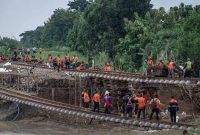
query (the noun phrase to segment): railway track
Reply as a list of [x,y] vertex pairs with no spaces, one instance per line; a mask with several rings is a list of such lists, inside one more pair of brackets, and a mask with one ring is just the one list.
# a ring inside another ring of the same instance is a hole
[[26,93],[19,92],[12,89],[1,87],[0,88],[0,98],[10,101],[11,101],[32,106],[39,108],[57,112],[57,113],[61,113],[75,116],[79,117],[83,117],[89,119],[94,119],[103,121],[107,121],[116,123],[120,123],[126,125],[130,125],[143,127],[147,127],[155,129],[167,129],[186,130],[195,130],[196,125],[181,123],[173,124],[169,122],[160,121],[158,122],[154,121],[144,120],[133,119],[121,117],[119,115],[113,114],[108,115],[103,113],[90,112],[86,112],[81,109],[81,107],[71,105],[54,101],[41,98],[35,96],[31,96]]
[[[160,84],[179,85],[200,85],[200,79],[198,78],[163,78],[159,77],[147,78],[143,77],[139,74],[130,73],[122,72],[104,72],[100,71],[82,70],[63,70],[64,73],[69,76],[86,77],[105,78],[103,79],[114,80],[125,81],[139,83],[147,83]],[[11,66],[18,68],[28,68],[33,67],[33,65],[32,64],[28,64],[16,62],[12,62],[12,64]],[[35,64],[34,67],[35,68],[36,68],[39,70],[48,70],[52,71],[54,69],[50,68],[49,68],[45,65],[39,65]]]

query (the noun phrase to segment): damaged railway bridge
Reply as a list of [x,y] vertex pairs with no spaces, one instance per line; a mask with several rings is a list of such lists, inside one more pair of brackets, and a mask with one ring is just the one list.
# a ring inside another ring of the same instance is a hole
[[[139,74],[135,74],[120,72],[111,72],[87,71],[65,70],[60,73],[55,72],[53,69],[50,69],[45,66],[37,65],[33,68],[33,65],[29,64],[16,63],[12,63],[9,68],[13,71],[11,72],[6,72],[0,73],[0,97],[4,99],[45,109],[61,113],[65,113],[71,115],[75,115],[79,117],[91,118],[99,120],[108,121],[137,126],[148,127],[162,129],[177,129],[182,130],[189,129],[193,129],[196,127],[192,124],[188,124],[182,123],[174,124],[164,121],[157,122],[153,121],[144,120],[128,119],[115,114],[118,114],[120,110],[120,106],[122,101],[120,100],[127,92],[131,92],[135,93],[143,89],[152,88],[157,89],[158,94],[161,95],[167,93],[171,95],[176,93],[172,88],[177,87],[181,92],[181,96],[187,97],[188,100],[199,100],[198,96],[198,87],[200,84],[200,79],[182,79],[174,78],[176,79],[162,78],[142,78]],[[112,93],[114,105],[114,115],[106,115],[102,113],[88,112],[82,111],[80,106],[81,100],[81,93],[83,88],[88,89],[91,97],[95,89],[99,89],[103,94],[105,90],[109,90]],[[197,105],[193,107],[200,107],[197,103]]]

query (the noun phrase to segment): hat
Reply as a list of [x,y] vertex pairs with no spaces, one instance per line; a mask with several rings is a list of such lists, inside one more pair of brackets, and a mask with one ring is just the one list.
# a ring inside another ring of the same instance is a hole
[[108,89],[105,93],[105,95],[108,95],[109,93]]

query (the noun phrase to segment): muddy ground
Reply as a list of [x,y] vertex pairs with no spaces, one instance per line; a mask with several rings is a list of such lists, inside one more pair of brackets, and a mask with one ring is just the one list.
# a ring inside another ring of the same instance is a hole
[[[1,104],[0,109],[1,120],[0,123],[0,135],[81,135],[113,135],[111,134],[120,135],[175,135],[179,135],[183,134],[179,131],[171,130],[167,130],[159,131],[141,128],[140,127],[124,126],[118,123],[110,123],[102,121],[97,121],[95,120],[91,122],[89,119],[85,119],[77,117],[70,116],[44,110],[42,110],[32,107],[24,105],[20,105],[20,112],[12,110],[16,110],[16,106],[11,102],[8,102]],[[12,111],[14,113],[7,113]]]
[[95,126],[91,125],[87,125],[83,126],[79,125],[71,125],[58,123],[50,120],[46,121],[37,121],[36,118],[32,118],[34,119],[15,121],[14,122],[8,121],[0,122],[0,135],[81,135],[113,135],[111,134],[120,135],[179,135],[183,134],[179,131],[168,130],[160,131],[153,130],[147,131],[139,131],[121,127],[108,127],[96,128]]

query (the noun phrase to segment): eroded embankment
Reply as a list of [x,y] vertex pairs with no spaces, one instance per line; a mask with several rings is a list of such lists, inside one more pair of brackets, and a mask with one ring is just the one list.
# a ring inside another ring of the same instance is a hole
[[102,121],[91,121],[91,119],[85,119],[77,117],[70,116],[68,115],[58,114],[54,112],[50,112],[43,110],[39,110],[36,108],[24,105],[12,103],[12,102],[1,101],[1,106],[0,113],[1,117],[0,128],[0,134],[7,135],[42,135],[77,135],[81,134],[82,135],[109,135],[113,134],[118,135],[144,135],[148,134],[155,135],[167,135],[169,134],[178,135],[182,133],[180,131],[166,130],[162,131],[148,130],[144,128],[128,126],[124,126],[117,123],[110,123]]

